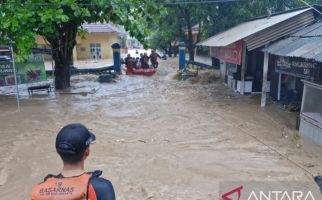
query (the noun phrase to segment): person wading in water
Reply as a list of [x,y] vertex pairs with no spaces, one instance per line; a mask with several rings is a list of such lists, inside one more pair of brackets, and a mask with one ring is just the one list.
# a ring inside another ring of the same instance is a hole
[[161,59],[160,55],[158,53],[157,54],[155,50],[152,50],[151,54],[150,55],[150,60],[153,68],[158,68],[158,63],[157,58],[160,58]]
[[56,138],[56,150],[63,162],[63,168],[60,174],[56,175],[48,175],[43,182],[33,188],[31,194],[31,200],[82,200],[86,199],[91,200],[115,200],[115,195],[112,183],[108,180],[99,177],[103,171],[86,172],[84,168],[86,158],[90,155],[90,145],[96,140],[96,136],[92,133],[82,124],[69,124],[61,129]]

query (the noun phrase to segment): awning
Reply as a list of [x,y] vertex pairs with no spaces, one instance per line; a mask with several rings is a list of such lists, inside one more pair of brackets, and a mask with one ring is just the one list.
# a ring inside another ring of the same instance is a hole
[[293,34],[288,37],[270,45],[267,47],[262,49],[262,51],[266,51],[271,54],[280,56],[289,57],[295,57],[299,58],[310,59],[320,62],[322,62],[322,22],[318,22],[303,29]]
[[7,46],[0,46],[0,54],[2,52],[3,53],[4,52],[5,53],[9,52],[10,54],[10,48]]
[[[51,55],[54,51],[53,49],[45,48],[32,48],[32,53],[39,54],[46,54]],[[11,53],[10,48],[7,46],[0,46],[0,54],[2,54]]]
[[296,31],[308,25],[313,23],[314,19],[313,12],[311,8],[307,8],[303,9],[295,10],[285,12],[268,17],[264,17],[251,20],[240,24],[234,27],[212,37],[204,41],[197,44],[201,46],[216,47],[224,47],[241,40],[246,42],[248,50],[252,50],[265,45],[280,38]]
[[53,55],[51,54],[55,51],[53,49],[45,48],[33,48],[32,51],[32,53],[39,54],[44,54]]

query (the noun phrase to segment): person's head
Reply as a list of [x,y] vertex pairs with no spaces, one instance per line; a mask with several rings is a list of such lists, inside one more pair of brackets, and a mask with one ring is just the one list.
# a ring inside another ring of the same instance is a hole
[[129,58],[132,56],[129,54],[126,56]]
[[96,140],[96,136],[87,129],[84,125],[80,124],[69,124],[62,128],[58,134],[56,138],[56,145],[55,143],[57,153],[58,153],[63,161],[64,164],[76,164],[83,161],[88,157],[89,153],[89,147],[92,142]]
[[147,52],[144,52],[144,56],[147,56]]

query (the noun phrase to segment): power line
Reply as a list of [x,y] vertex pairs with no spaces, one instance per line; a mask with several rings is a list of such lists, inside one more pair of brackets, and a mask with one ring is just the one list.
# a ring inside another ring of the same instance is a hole
[[[220,3],[236,2],[243,1],[248,1],[246,0],[203,0],[197,1],[199,0],[195,0],[193,1],[183,1],[165,2],[157,2],[157,4],[166,5],[174,5],[193,4],[203,4]],[[11,2],[7,2],[3,3],[0,4],[4,5],[15,5],[20,6],[31,5],[44,6],[48,6],[55,5],[58,3],[53,3],[49,2],[45,3],[38,3],[32,2],[34,3],[29,3],[23,4],[25,3]],[[105,4],[93,3],[79,3],[76,5],[83,6],[100,6]]]
[[311,8],[321,15],[322,15],[322,13],[317,9],[316,8],[305,1],[303,0],[298,0],[305,4],[309,7]]
[[207,0],[203,1],[179,1],[167,3],[163,2],[164,3],[160,3],[162,2],[158,3],[166,6],[169,5],[182,5],[186,4],[184,5],[193,4],[203,4],[220,3],[236,2],[241,1],[247,1],[245,0]]

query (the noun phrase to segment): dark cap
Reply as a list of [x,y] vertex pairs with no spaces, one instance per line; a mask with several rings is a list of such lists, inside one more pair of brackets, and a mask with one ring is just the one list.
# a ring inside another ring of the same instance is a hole
[[56,149],[59,154],[70,155],[77,155],[82,154],[93,141],[95,141],[96,137],[96,136],[87,129],[84,125],[80,124],[69,124],[61,129],[56,138]]

